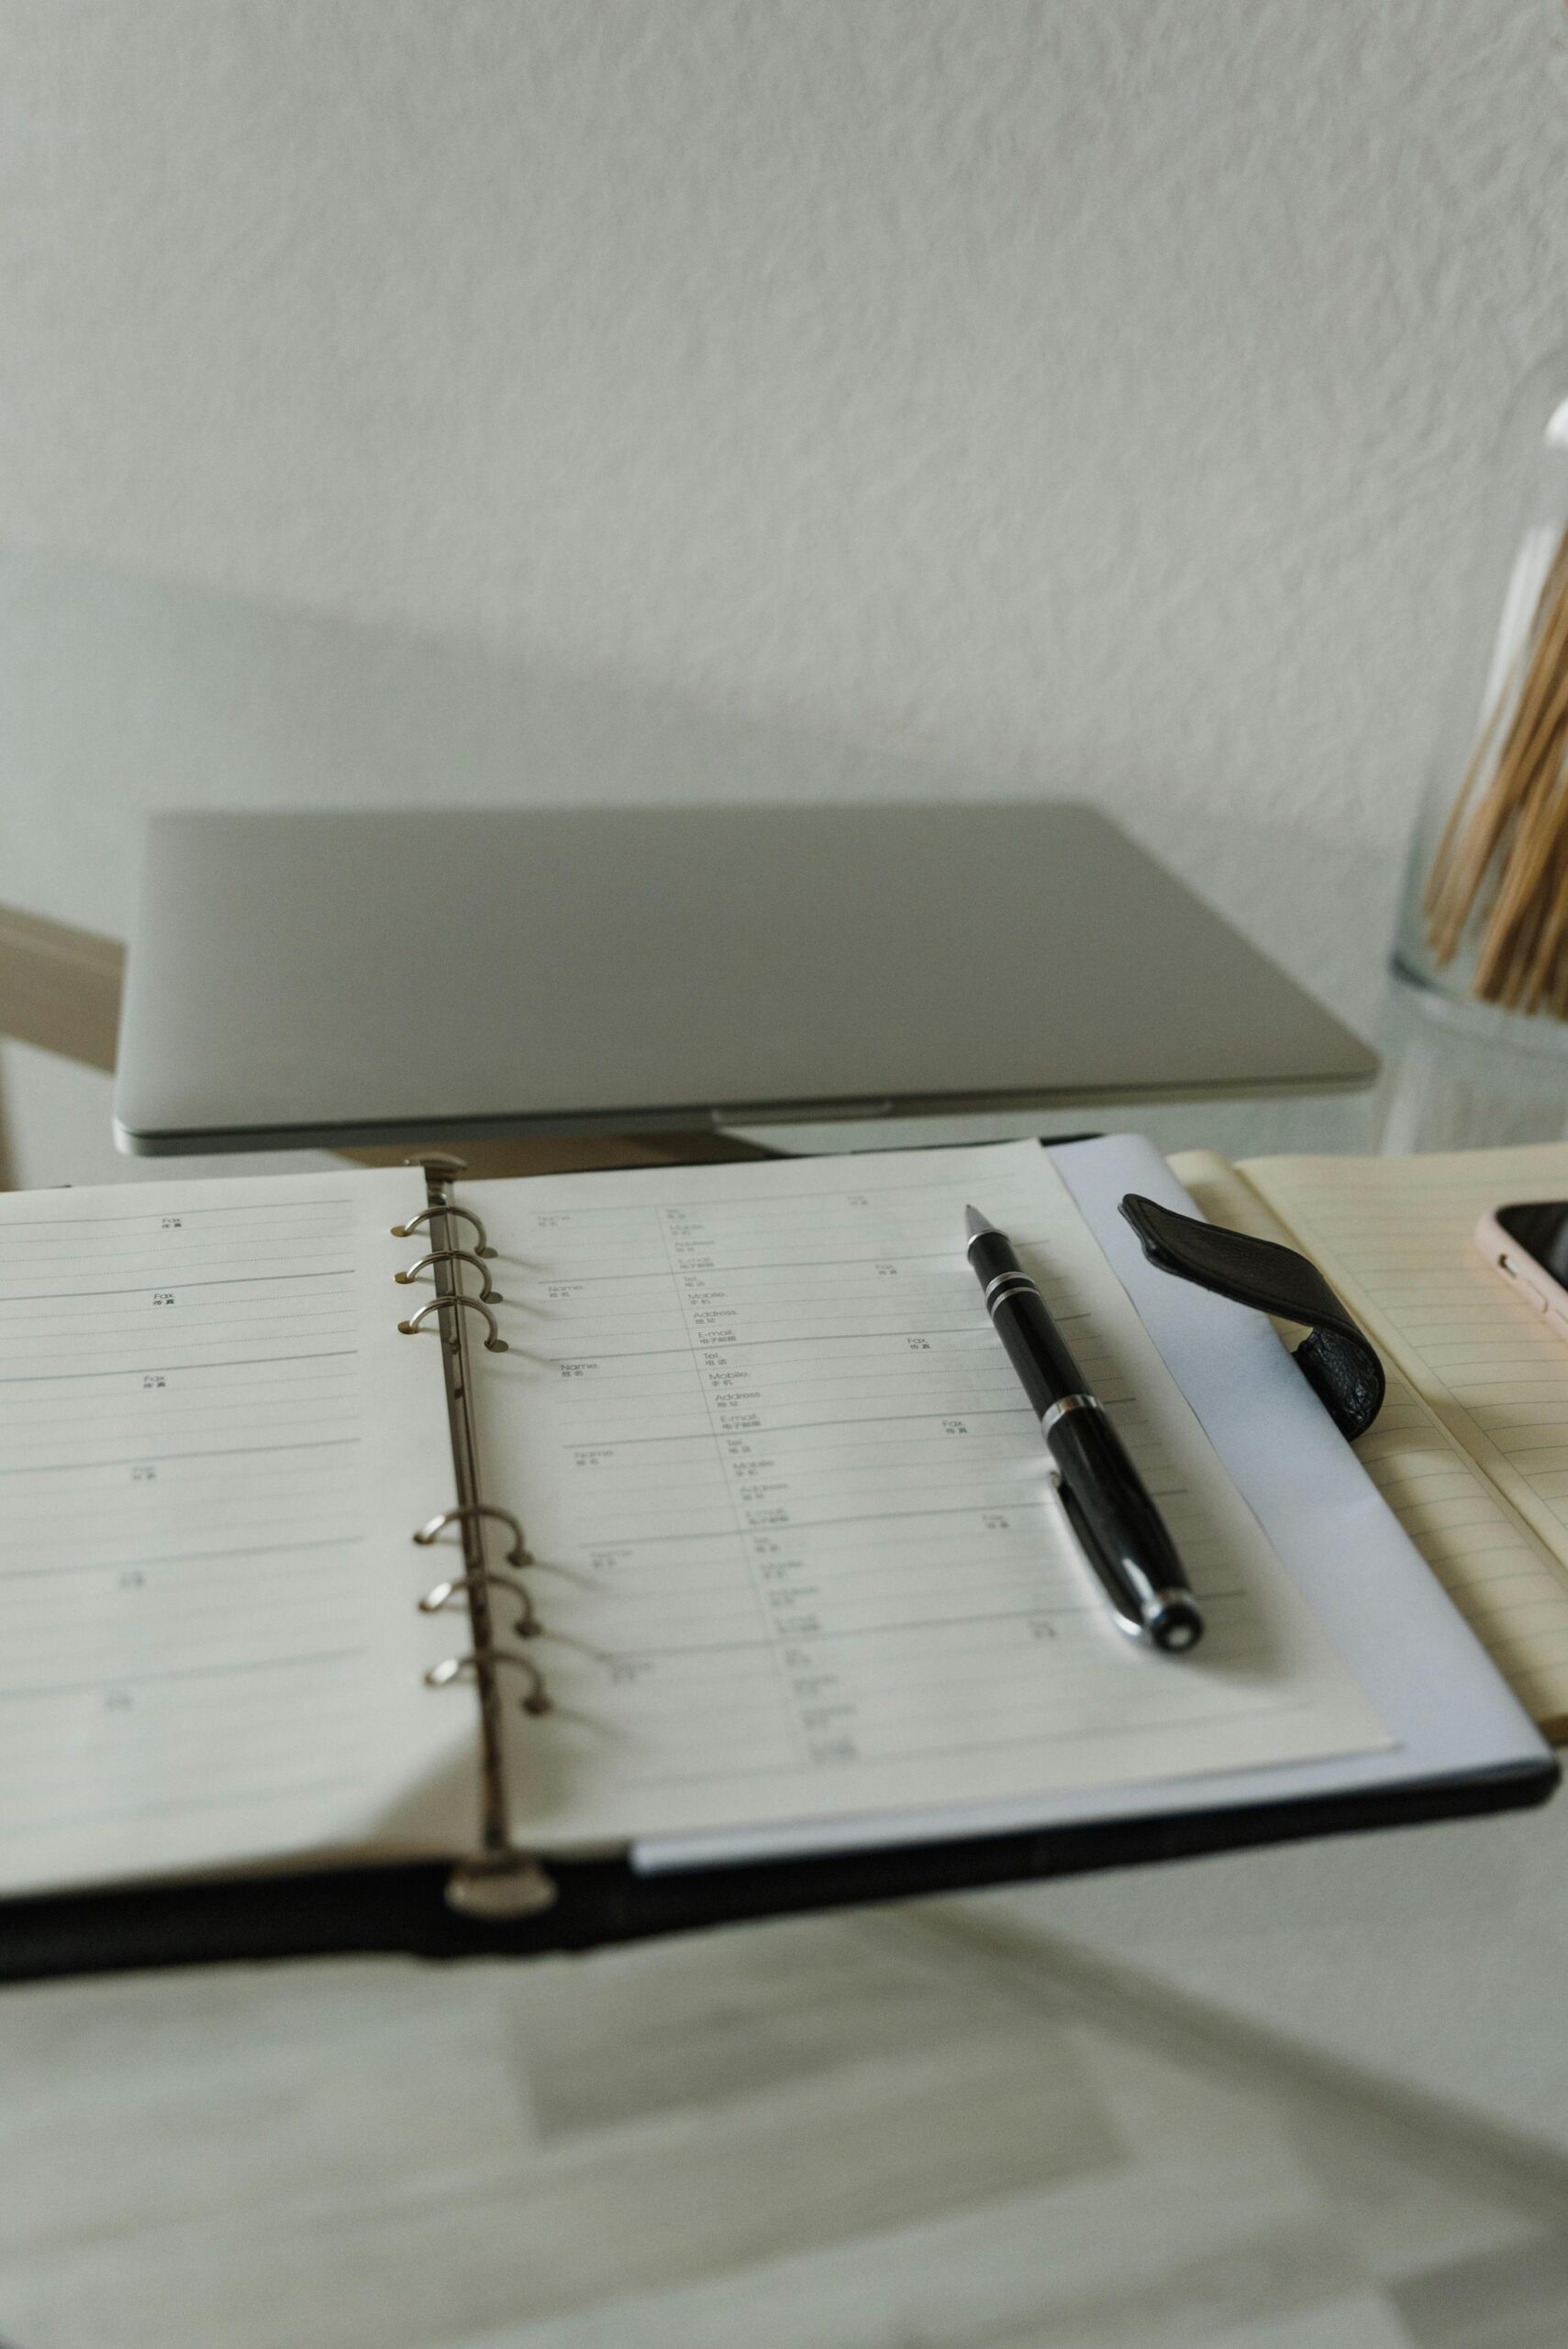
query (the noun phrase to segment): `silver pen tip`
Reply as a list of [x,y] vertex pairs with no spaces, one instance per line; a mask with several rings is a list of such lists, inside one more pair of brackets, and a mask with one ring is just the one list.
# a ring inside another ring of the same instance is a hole
[[997,1228],[977,1208],[971,1204],[965,1208],[966,1224],[971,1240],[983,1234],[995,1232]]

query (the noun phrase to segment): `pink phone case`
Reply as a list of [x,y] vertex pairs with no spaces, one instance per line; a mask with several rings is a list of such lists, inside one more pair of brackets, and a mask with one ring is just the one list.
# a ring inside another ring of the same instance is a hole
[[1557,1333],[1568,1340],[1568,1291],[1504,1230],[1494,1211],[1482,1216],[1473,1231],[1475,1243],[1487,1261],[1502,1273],[1521,1300],[1541,1314]]

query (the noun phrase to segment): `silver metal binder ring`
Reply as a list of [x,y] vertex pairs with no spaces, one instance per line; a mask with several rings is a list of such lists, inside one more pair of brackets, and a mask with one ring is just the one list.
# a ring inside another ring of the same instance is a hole
[[478,1298],[461,1294],[430,1299],[411,1319],[398,1322],[398,1330],[404,1334],[417,1334],[428,1315],[439,1312],[450,1306],[474,1311],[484,1316],[489,1331],[484,1342],[487,1351],[508,1351],[507,1343],[500,1337],[497,1323],[488,1306]]
[[525,1586],[507,1575],[488,1570],[470,1572],[459,1577],[437,1582],[417,1602],[420,1611],[431,1614],[444,1610],[450,1599],[479,1586],[502,1591],[516,1600],[522,1610],[513,1629],[517,1636],[529,1638],[539,1636],[543,1630],[535,1609],[532,1596]]
[[[495,1665],[508,1665],[523,1674],[529,1686],[520,1700],[523,1709],[537,1716],[551,1709],[542,1675],[528,1659],[506,1649],[495,1649],[490,1659]],[[473,1653],[447,1658],[429,1668],[423,1676],[427,1685],[434,1688],[450,1686],[462,1678],[477,1676],[481,1660]]]
[[481,1301],[490,1303],[505,1301],[501,1293],[492,1285],[487,1267],[475,1252],[461,1249],[446,1249],[428,1253],[412,1265],[394,1275],[396,1285],[410,1285],[425,1268],[446,1263],[466,1263],[473,1265],[480,1271],[484,1286],[479,1293]]
[[1027,1292],[1039,1293],[1037,1285],[1030,1276],[1019,1271],[1007,1270],[995,1275],[987,1285],[984,1294],[984,1300],[988,1311],[1006,1295]]
[[1048,1435],[1060,1419],[1071,1412],[1083,1409],[1099,1412],[1103,1408],[1095,1397],[1086,1393],[1079,1393],[1062,1397],[1051,1405],[1040,1417],[1041,1435]]
[[506,1562],[517,1568],[533,1563],[527,1550],[524,1533],[518,1520],[506,1509],[485,1503],[476,1503],[445,1510],[430,1520],[412,1535],[413,1542],[422,1546],[432,1545],[446,1527],[479,1519],[490,1519],[506,1525],[514,1535],[514,1544]]
[[413,1238],[433,1215],[444,1215],[450,1218],[457,1218],[468,1223],[476,1234],[474,1252],[483,1257],[494,1257],[498,1252],[488,1242],[484,1227],[478,1216],[464,1207],[455,1204],[449,1204],[443,1207],[425,1209],[406,1223],[391,1227],[392,1235],[400,1238]]

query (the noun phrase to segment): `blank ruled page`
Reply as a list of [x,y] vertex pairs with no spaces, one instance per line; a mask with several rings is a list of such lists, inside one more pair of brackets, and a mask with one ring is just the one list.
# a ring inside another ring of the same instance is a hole
[[[1538,1528],[1516,1510],[1539,1444],[1523,1431],[1539,1424],[1540,1376],[1562,1386],[1549,1408],[1568,1465],[1568,1350],[1522,1309],[1469,1247],[1474,1185],[1462,1160],[1458,1198],[1440,1161],[1314,1161],[1298,1183],[1297,1162],[1267,1162],[1239,1171],[1210,1152],[1184,1152],[1172,1166],[1210,1219],[1307,1248],[1385,1352],[1389,1390],[1376,1423],[1355,1448],[1369,1475],[1523,1704],[1552,1736],[1568,1732],[1568,1580],[1551,1551],[1568,1529],[1549,1506]],[[1490,1384],[1499,1336],[1524,1374],[1514,1400],[1500,1404]],[[1464,1401],[1455,1383],[1477,1371],[1476,1337],[1482,1330],[1482,1379]],[[1568,1179],[1568,1153],[1551,1152],[1540,1173]],[[1480,1177],[1487,1206],[1501,1202],[1490,1169]],[[1510,1152],[1505,1186],[1518,1178],[1517,1153]],[[1473,1438],[1481,1439],[1486,1464],[1470,1458]]]
[[433,1719],[417,1675],[428,1637],[414,1619],[409,1528],[445,1501],[450,1483],[439,1363],[396,1337],[388,1211],[417,1203],[407,1174],[373,1175],[341,1174],[0,1197],[0,1886],[73,1882],[376,1842],[408,1813],[414,1838],[454,1839],[451,1801],[432,1798],[452,1717]]
[[[515,1752],[519,1831],[558,1844],[996,1798],[1379,1748],[1390,1741],[1269,1551],[1045,1153],[1029,1145],[484,1185],[510,1353],[485,1358],[479,1388],[486,1454],[524,1508],[555,1713],[519,1729]],[[1211,1625],[1203,1649],[1180,1662],[1133,1649],[1111,1625],[1044,1481],[1041,1438],[987,1319],[964,1252],[963,1206],[971,1198],[1010,1232],[1140,1463],[1189,1564]]]
[[[1365,1324],[1430,1410],[1535,1537],[1533,1544],[1501,1543],[1491,1569],[1483,1548],[1473,1570],[1508,1575],[1509,1589],[1496,1598],[1515,1613],[1508,1649],[1497,1648],[1497,1661],[1515,1677],[1541,1720],[1568,1728],[1568,1576],[1560,1562],[1568,1557],[1568,1345],[1484,1262],[1472,1238],[1483,1212],[1511,1201],[1568,1197],[1568,1146],[1544,1146],[1395,1159],[1273,1159],[1251,1162],[1241,1170]],[[1426,1502],[1429,1523],[1450,1552],[1493,1538],[1492,1520],[1451,1470],[1449,1486],[1432,1486]]]

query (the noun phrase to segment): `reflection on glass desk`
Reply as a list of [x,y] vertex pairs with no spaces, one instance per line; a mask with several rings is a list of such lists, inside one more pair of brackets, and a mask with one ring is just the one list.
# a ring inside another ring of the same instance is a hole
[[[402,1963],[156,1977],[12,1997],[0,2009],[1,2129],[8,2183],[0,2261],[7,2334],[19,2344],[101,2342],[139,2349],[1152,2349],[1168,2342],[1254,2349],[1457,2349],[1457,2343],[1554,2343],[1568,2329],[1568,2214],[1562,2157],[1534,2153],[1471,2118],[1385,2091],[1274,2033],[1096,1962],[1046,1925],[1022,1932],[960,1908],[777,1925],[585,1960],[472,1966],[456,1977]],[[1462,2332],[1456,2312],[1526,2321]]]

